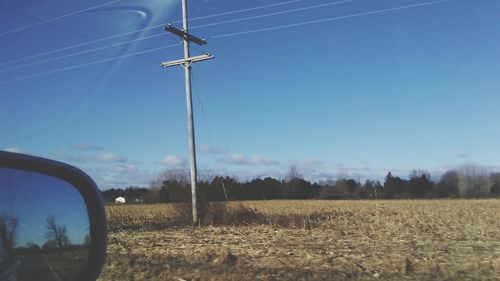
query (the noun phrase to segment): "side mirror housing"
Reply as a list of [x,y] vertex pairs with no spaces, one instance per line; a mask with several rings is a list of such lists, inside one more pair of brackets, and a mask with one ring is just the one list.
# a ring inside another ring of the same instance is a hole
[[91,178],[79,169],[66,164],[46,159],[15,153],[0,151],[0,280],[96,280],[104,264],[106,249],[106,226],[104,206],[100,192]]

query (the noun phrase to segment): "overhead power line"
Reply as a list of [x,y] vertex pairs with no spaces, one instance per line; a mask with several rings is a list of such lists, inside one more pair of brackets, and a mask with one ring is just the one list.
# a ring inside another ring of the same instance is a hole
[[69,54],[35,62],[22,65],[10,68],[0,70],[0,73],[6,72],[10,71],[24,68],[32,66],[46,63],[63,59],[79,55],[93,52],[122,45],[124,45],[133,42],[145,40],[162,36],[166,36],[164,35],[166,34],[162,33],[161,34],[157,34],[153,35],[126,41],[100,47],[92,49]]
[[[59,24],[53,23],[47,23],[46,25],[65,32],[68,32],[82,38],[86,40],[94,40],[95,38],[90,37],[87,35],[67,27],[58,25]],[[42,20],[41,18],[31,15],[29,15],[21,11],[11,8],[13,7],[8,7],[2,6],[0,3],[0,9],[2,9],[10,13],[12,13],[28,18],[32,20],[38,21]],[[8,39],[10,40],[6,40],[2,43],[0,43],[0,47],[9,41],[10,41],[15,38],[14,36],[10,38]],[[106,46],[106,44],[104,44],[100,43],[101,46]],[[152,61],[150,61],[155,64],[157,63]],[[1,69],[0,72],[2,72]]]
[[[0,63],[0,67],[1,66],[22,61],[36,58],[42,56],[52,54],[63,51],[96,43],[102,42],[108,40],[149,30],[161,27],[169,23],[164,23],[140,29],[122,33],[112,35],[98,39],[88,41],[76,44],[61,48],[43,52],[36,54],[16,59],[5,62]],[[240,13],[262,9],[284,5],[303,1],[305,0],[291,0],[287,1],[248,8],[219,13],[214,14],[210,15],[191,18],[189,21],[199,20],[228,15]],[[181,19],[173,22],[174,23],[180,23]],[[114,0],[119,1],[121,0]]]
[[[264,5],[236,10],[209,15],[205,16],[194,17],[190,19],[189,18],[189,22],[196,20],[198,20],[216,17],[221,16],[229,15],[233,14],[246,12],[251,11],[279,6],[289,4],[304,1],[302,0],[292,0],[290,1],[281,2],[270,4]],[[182,21],[177,21],[174,23],[180,22]]]
[[170,48],[181,45],[181,43],[178,43],[170,45],[155,48],[137,52],[127,54],[119,56],[103,59],[86,63],[79,64],[67,67],[57,69],[50,71],[43,72],[30,75],[23,76],[21,77],[3,81],[0,81],[0,85],[21,80],[37,77],[45,75],[57,73],[92,65],[99,64],[120,59],[134,56],[152,52],[165,49]]
[[[209,140],[210,145],[210,149],[215,152],[215,147],[213,142],[212,137],[206,116],[205,110],[203,104],[203,103],[199,94],[197,91],[195,91],[202,114],[202,116]],[[226,201],[228,201],[228,197],[226,189],[223,178],[221,176],[220,180],[225,197]],[[216,161],[216,171],[220,171],[221,170],[218,161]],[[197,84],[195,82],[195,76],[193,72],[192,74],[192,78],[193,84]]]
[[115,0],[108,2],[98,5],[90,7],[59,16],[52,18],[27,25],[9,30],[0,34],[0,37],[24,30],[29,29],[29,28],[43,24],[49,23],[55,21],[68,17],[75,15],[92,10],[112,4],[113,4],[122,0]]
[[438,0],[434,1],[416,4],[397,7],[378,10],[358,13],[348,15],[332,17],[316,20],[307,21],[296,23],[277,26],[273,26],[245,31],[216,35],[208,37],[211,39],[213,39],[236,36],[241,35],[260,32],[281,29],[301,26],[319,23],[337,20],[357,17],[362,16],[378,14],[383,13],[400,10],[414,8],[418,7],[438,4],[446,2],[452,1],[454,0]]
[[[436,0],[438,1],[433,1],[410,5],[396,7],[363,12],[340,16],[326,18],[317,20],[307,21],[291,24],[275,26],[238,32],[214,35],[208,38],[215,39],[229,37],[261,32],[281,29],[301,26],[325,22],[356,17],[385,13],[400,10],[432,5],[453,1],[454,0]],[[8,80],[0,81],[0,85],[8,83],[31,78],[65,71],[78,68],[101,63],[142,54],[164,49],[180,45],[182,43],[177,43],[177,44],[160,47],[138,52],[96,61],[72,66],[35,74],[20,77]]]
[[260,15],[252,16],[241,18],[234,19],[223,21],[212,23],[201,25],[191,27],[191,29],[206,27],[220,25],[224,24],[237,22],[254,19],[272,16],[289,13],[292,13],[302,11],[324,7],[345,3],[353,1],[354,0],[344,0],[340,1],[337,1],[321,4],[292,9],[276,12],[269,13]]
[[[130,43],[158,37],[164,35],[163,32],[162,34],[158,34],[135,39],[125,41],[105,46],[82,51],[60,56],[55,57],[44,60],[39,61],[21,65],[13,67],[0,70],[0,73],[25,68],[31,66],[37,65],[54,61],[66,58],[101,50]],[[292,9],[276,12],[253,16],[212,23],[191,27],[191,29],[206,27],[231,23],[254,19],[273,16],[289,13],[297,12],[329,6],[340,4],[353,1],[354,0],[344,0],[342,1],[337,1],[321,4]],[[298,1],[300,0],[293,0]]]

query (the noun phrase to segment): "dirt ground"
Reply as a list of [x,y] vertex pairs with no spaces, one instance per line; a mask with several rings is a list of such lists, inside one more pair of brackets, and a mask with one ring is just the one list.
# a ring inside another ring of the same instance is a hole
[[311,214],[314,210],[329,215],[312,225],[287,227],[270,224],[235,226],[217,226],[172,228],[155,231],[116,231],[109,234],[108,259],[99,280],[376,280],[500,280],[500,200],[477,200],[469,201],[447,200],[435,201],[393,201],[377,202],[345,201],[341,202],[293,201],[276,201],[245,203],[268,215],[275,213],[294,213]]

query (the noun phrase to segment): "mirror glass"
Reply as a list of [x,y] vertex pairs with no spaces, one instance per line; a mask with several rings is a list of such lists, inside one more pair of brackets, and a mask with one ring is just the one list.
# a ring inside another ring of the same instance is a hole
[[86,264],[89,255],[90,235],[90,228],[86,204],[77,189],[67,182],[55,177],[28,171],[0,167],[0,280],[74,280],[79,276]]

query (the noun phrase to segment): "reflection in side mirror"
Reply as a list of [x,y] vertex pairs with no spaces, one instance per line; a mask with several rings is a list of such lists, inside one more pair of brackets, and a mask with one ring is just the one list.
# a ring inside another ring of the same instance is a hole
[[17,274],[17,280],[70,280],[80,275],[86,263],[89,253],[89,221],[85,203],[79,192],[68,183],[52,176],[14,169],[0,168],[0,180],[3,184],[0,190],[0,247],[4,248],[4,253],[0,260],[7,265],[7,275]]
[[[46,171],[41,172],[31,169],[24,169],[20,166],[8,167],[1,160],[5,153],[0,151],[0,280],[88,280],[95,279],[102,265],[104,250],[103,238],[105,234],[103,215],[99,213],[100,229],[96,227],[96,215],[90,210],[88,203],[92,201],[86,193],[81,191],[83,187],[75,182],[90,184],[90,194],[95,193],[93,182],[82,180],[80,172],[73,168],[60,163],[35,158],[31,159],[38,163],[46,161],[46,165],[41,167],[54,166]],[[103,208],[99,198],[98,203],[96,209]],[[69,183],[72,178],[75,183]],[[96,255],[100,255],[97,259],[96,263]]]

